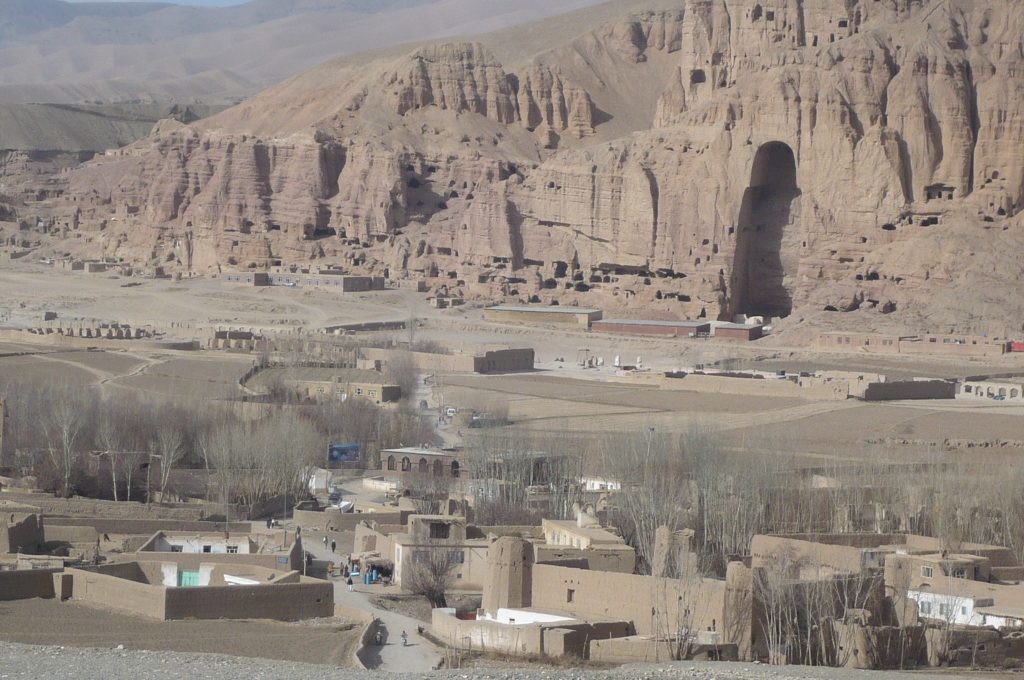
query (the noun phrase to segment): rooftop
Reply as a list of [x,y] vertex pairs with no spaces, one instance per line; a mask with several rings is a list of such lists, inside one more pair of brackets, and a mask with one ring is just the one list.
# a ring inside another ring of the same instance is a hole
[[678,321],[671,321],[640,319],[605,319],[595,323],[608,324],[625,324],[645,326],[655,326],[689,328],[696,328],[708,326],[711,322],[690,320]]
[[[212,532],[208,533],[181,531],[160,531],[151,536],[136,552],[179,552],[170,546],[188,546],[204,553],[224,553],[227,545],[236,546],[241,554],[270,554],[291,552],[295,539],[295,533],[278,530],[265,533],[231,532]],[[202,546],[210,546],[208,551]],[[183,552],[192,552],[191,548]]]
[[479,619],[507,625],[521,625],[567,623],[576,623],[578,619],[560,614],[542,611],[531,608],[516,609],[506,608],[499,608],[495,616],[485,613]]
[[384,449],[380,453],[403,455],[428,456],[444,456],[451,457],[456,455],[457,451],[453,449],[437,449],[418,447],[402,447],[404,448]]
[[745,324],[726,322],[720,322],[715,325],[716,329],[729,329],[750,330],[759,328],[763,328],[763,324]]
[[625,542],[621,537],[599,526],[579,526],[577,522],[572,520],[549,520],[545,519],[542,524],[545,529],[550,526],[579,537],[586,537],[594,544],[621,544]]
[[543,313],[582,314],[587,314],[600,312],[602,310],[592,308],[557,306],[534,307],[528,306],[506,305],[499,305],[487,308],[490,311],[522,312]]
[[377,371],[360,369],[352,369],[301,367],[290,367],[281,369],[270,369],[277,372],[281,379],[285,381],[302,382],[323,382],[346,383],[384,384],[386,381],[383,375]]
[[957,578],[949,578],[935,583],[926,589],[914,589],[918,592],[928,592],[963,599],[974,600],[976,611],[987,614],[1024,619],[1024,586],[1016,585],[1003,585]]

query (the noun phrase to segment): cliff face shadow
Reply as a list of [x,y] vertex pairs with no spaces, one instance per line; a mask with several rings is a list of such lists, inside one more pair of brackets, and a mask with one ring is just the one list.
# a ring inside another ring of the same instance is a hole
[[787,283],[795,274],[800,254],[787,248],[787,230],[794,221],[794,209],[802,192],[797,185],[795,156],[789,146],[780,142],[772,142],[762,146],[755,155],[750,183],[744,194],[739,215],[730,307],[732,314],[761,315],[775,317],[787,317],[792,309],[792,295]]

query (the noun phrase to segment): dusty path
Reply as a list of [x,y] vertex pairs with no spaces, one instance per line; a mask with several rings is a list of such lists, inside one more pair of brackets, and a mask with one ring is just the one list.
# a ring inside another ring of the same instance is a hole
[[[417,627],[427,627],[425,623],[397,613],[377,608],[372,605],[361,584],[357,586],[350,592],[344,580],[335,580],[335,602],[373,614],[383,623],[384,645],[369,650],[368,665],[375,669],[399,673],[424,672],[437,668],[442,659],[442,652],[433,643],[417,634]],[[318,560],[329,560],[342,565],[346,562],[343,556],[333,553],[318,540],[319,536],[314,532],[310,532],[308,539],[303,541],[303,547]],[[402,644],[401,635],[404,630],[408,637],[408,647]]]

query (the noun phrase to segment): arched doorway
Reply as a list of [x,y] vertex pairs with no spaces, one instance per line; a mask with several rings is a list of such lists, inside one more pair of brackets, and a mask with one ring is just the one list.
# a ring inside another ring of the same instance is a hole
[[764,144],[756,152],[751,170],[750,183],[744,194],[740,211],[730,299],[730,313],[779,317],[788,316],[792,309],[791,287],[799,265],[800,251],[800,235],[792,226],[798,219],[801,193],[797,183],[795,155],[787,144],[775,141]]

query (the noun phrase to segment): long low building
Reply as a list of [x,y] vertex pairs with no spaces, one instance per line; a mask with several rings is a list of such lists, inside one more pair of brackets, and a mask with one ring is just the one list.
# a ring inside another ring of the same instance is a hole
[[410,351],[400,348],[360,348],[359,353],[358,367],[366,370],[381,371],[385,369],[388,361],[410,359],[417,370],[432,373],[476,373],[480,374],[513,372],[533,370],[535,362],[535,351],[531,348],[514,348],[487,350],[481,353],[465,353],[445,354],[417,351]]
[[764,327],[759,324],[720,323],[715,326],[714,333],[714,337],[719,340],[742,342],[748,342],[760,339],[764,334]]
[[484,310],[484,320],[500,323],[549,325],[554,326],[588,329],[593,322],[601,320],[603,316],[602,310],[590,308],[554,306],[535,306],[498,305]]
[[905,354],[943,356],[965,356],[972,357],[999,356],[1007,352],[1010,343],[1003,339],[968,335],[936,335],[932,334],[904,336],[859,332],[846,332],[839,331],[820,333],[817,338],[816,346],[821,349],[846,352],[881,354]]
[[591,329],[596,332],[665,337],[704,337],[710,335],[712,325],[708,322],[694,321],[631,320],[627,319],[611,319],[592,322]]
[[363,292],[385,290],[386,284],[384,277],[348,275],[335,271],[323,271],[316,273],[227,272],[222,279],[228,283],[238,284],[256,287],[277,286],[323,288],[343,292]]

